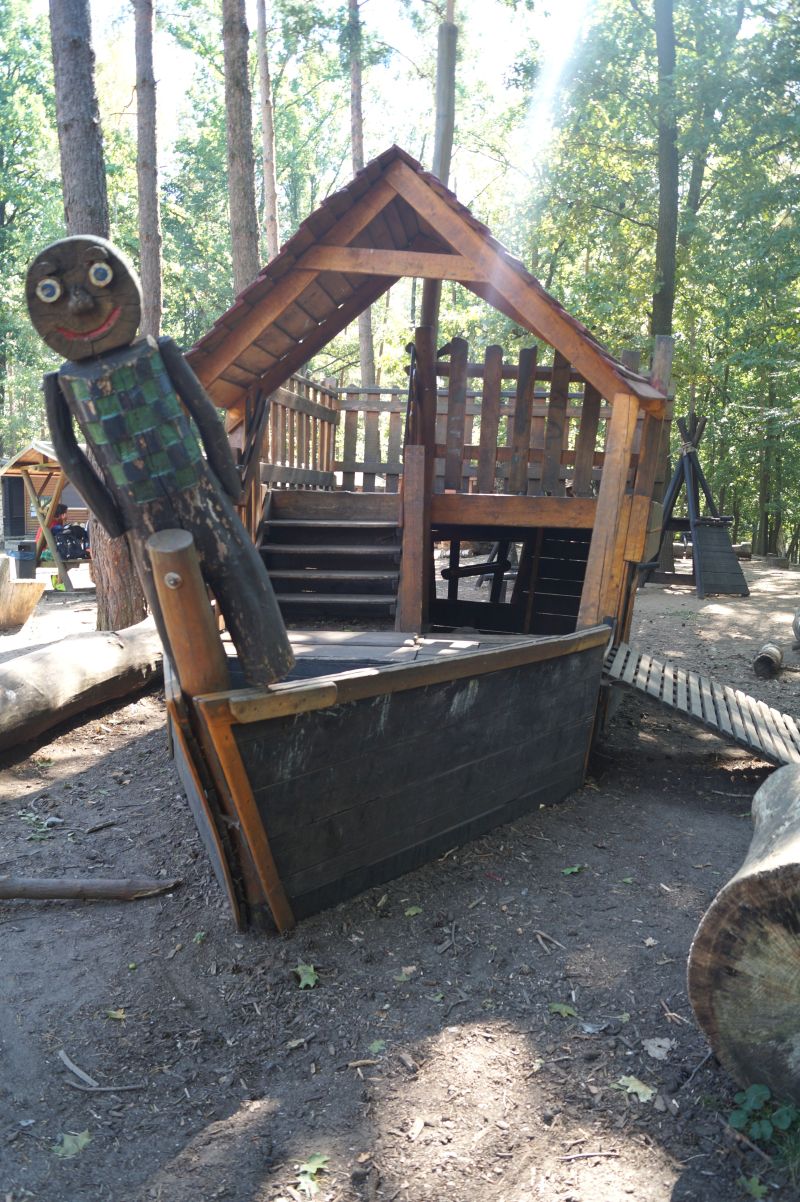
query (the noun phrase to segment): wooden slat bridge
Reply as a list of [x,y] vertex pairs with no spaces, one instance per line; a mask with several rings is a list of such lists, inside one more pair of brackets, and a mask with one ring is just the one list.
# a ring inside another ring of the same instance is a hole
[[624,643],[609,651],[604,664],[604,675],[611,683],[626,686],[645,694],[688,719],[705,727],[720,737],[735,743],[774,764],[800,763],[800,732],[793,718],[737,689],[721,684],[712,678],[665,664]]

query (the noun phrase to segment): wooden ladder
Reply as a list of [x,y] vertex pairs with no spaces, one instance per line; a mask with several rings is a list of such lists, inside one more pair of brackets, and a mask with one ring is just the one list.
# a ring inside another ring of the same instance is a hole
[[665,664],[623,642],[608,652],[604,665],[604,677],[610,684],[625,686],[645,694],[684,717],[711,730],[720,737],[738,745],[777,765],[800,762],[800,732],[793,718],[757,699],[706,676]]

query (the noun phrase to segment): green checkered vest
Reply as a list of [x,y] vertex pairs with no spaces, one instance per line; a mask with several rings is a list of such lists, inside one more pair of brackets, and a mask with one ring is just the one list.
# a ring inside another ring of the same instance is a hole
[[59,381],[70,408],[106,476],[137,506],[186,490],[198,484],[203,474],[200,467],[203,458],[198,440],[179,401],[156,345],[152,341],[142,340],[111,354],[86,362],[65,362],[59,370]]

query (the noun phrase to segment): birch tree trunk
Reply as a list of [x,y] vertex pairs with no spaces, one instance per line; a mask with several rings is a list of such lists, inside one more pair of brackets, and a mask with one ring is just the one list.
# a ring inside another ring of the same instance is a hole
[[135,19],[136,88],[137,102],[137,175],[139,214],[140,271],[143,293],[141,333],[158,338],[162,312],[161,257],[161,238],[157,160],[157,138],[156,85],[153,67],[153,35],[154,21],[152,0],[132,0]]
[[[50,0],[50,22],[55,84],[57,121],[66,226],[68,235],[89,234],[109,237],[109,216],[101,129],[95,85],[89,0]],[[119,630],[137,624],[147,615],[146,601],[125,538],[110,539],[97,521],[90,522],[91,549],[97,594],[97,630]]]
[[[348,38],[351,96],[350,116],[351,120],[352,165],[354,174],[360,171],[364,165],[362,97],[362,60],[361,27],[359,11],[359,0],[348,0]],[[358,318],[360,371],[362,388],[375,387],[375,368],[371,308],[367,308]]]
[[280,242],[277,195],[274,114],[267,42],[267,25],[266,0],[257,0],[257,52],[259,72],[262,150],[263,189],[263,223],[268,259],[274,258],[278,253]]
[[227,148],[228,183],[234,288],[237,295],[254,280],[260,268],[258,225],[255,195],[251,97],[248,70],[248,30],[245,11],[245,0],[222,0]]

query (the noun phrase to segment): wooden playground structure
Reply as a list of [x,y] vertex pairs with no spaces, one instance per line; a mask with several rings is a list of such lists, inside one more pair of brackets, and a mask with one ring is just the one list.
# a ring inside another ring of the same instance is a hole
[[[245,521],[262,554],[284,615],[382,616],[383,631],[318,630],[291,635],[297,665],[287,679],[265,688],[243,688],[232,645],[217,630],[187,532],[166,530],[148,540],[148,550],[170,652],[168,706],[176,761],[197,822],[238,923],[269,913],[280,931],[307,913],[397,875],[545,800],[556,801],[581,784],[597,713],[605,648],[627,632],[636,580],[661,527],[653,497],[670,409],[667,392],[671,346],[662,341],[648,377],[608,354],[436,179],[396,146],[379,157],[312,215],[187,357],[215,404],[226,409],[229,438],[239,452]],[[510,317],[531,339],[513,358],[495,345],[473,358],[461,337],[437,350],[431,327],[416,329],[407,393],[345,393],[296,377],[297,369],[402,276],[457,281]],[[462,542],[495,543],[494,559],[480,566],[494,582],[485,602],[463,596],[464,582],[479,569],[461,560]],[[511,598],[503,598],[503,575],[512,543],[522,548]],[[433,546],[449,546],[446,589],[435,589]]]

